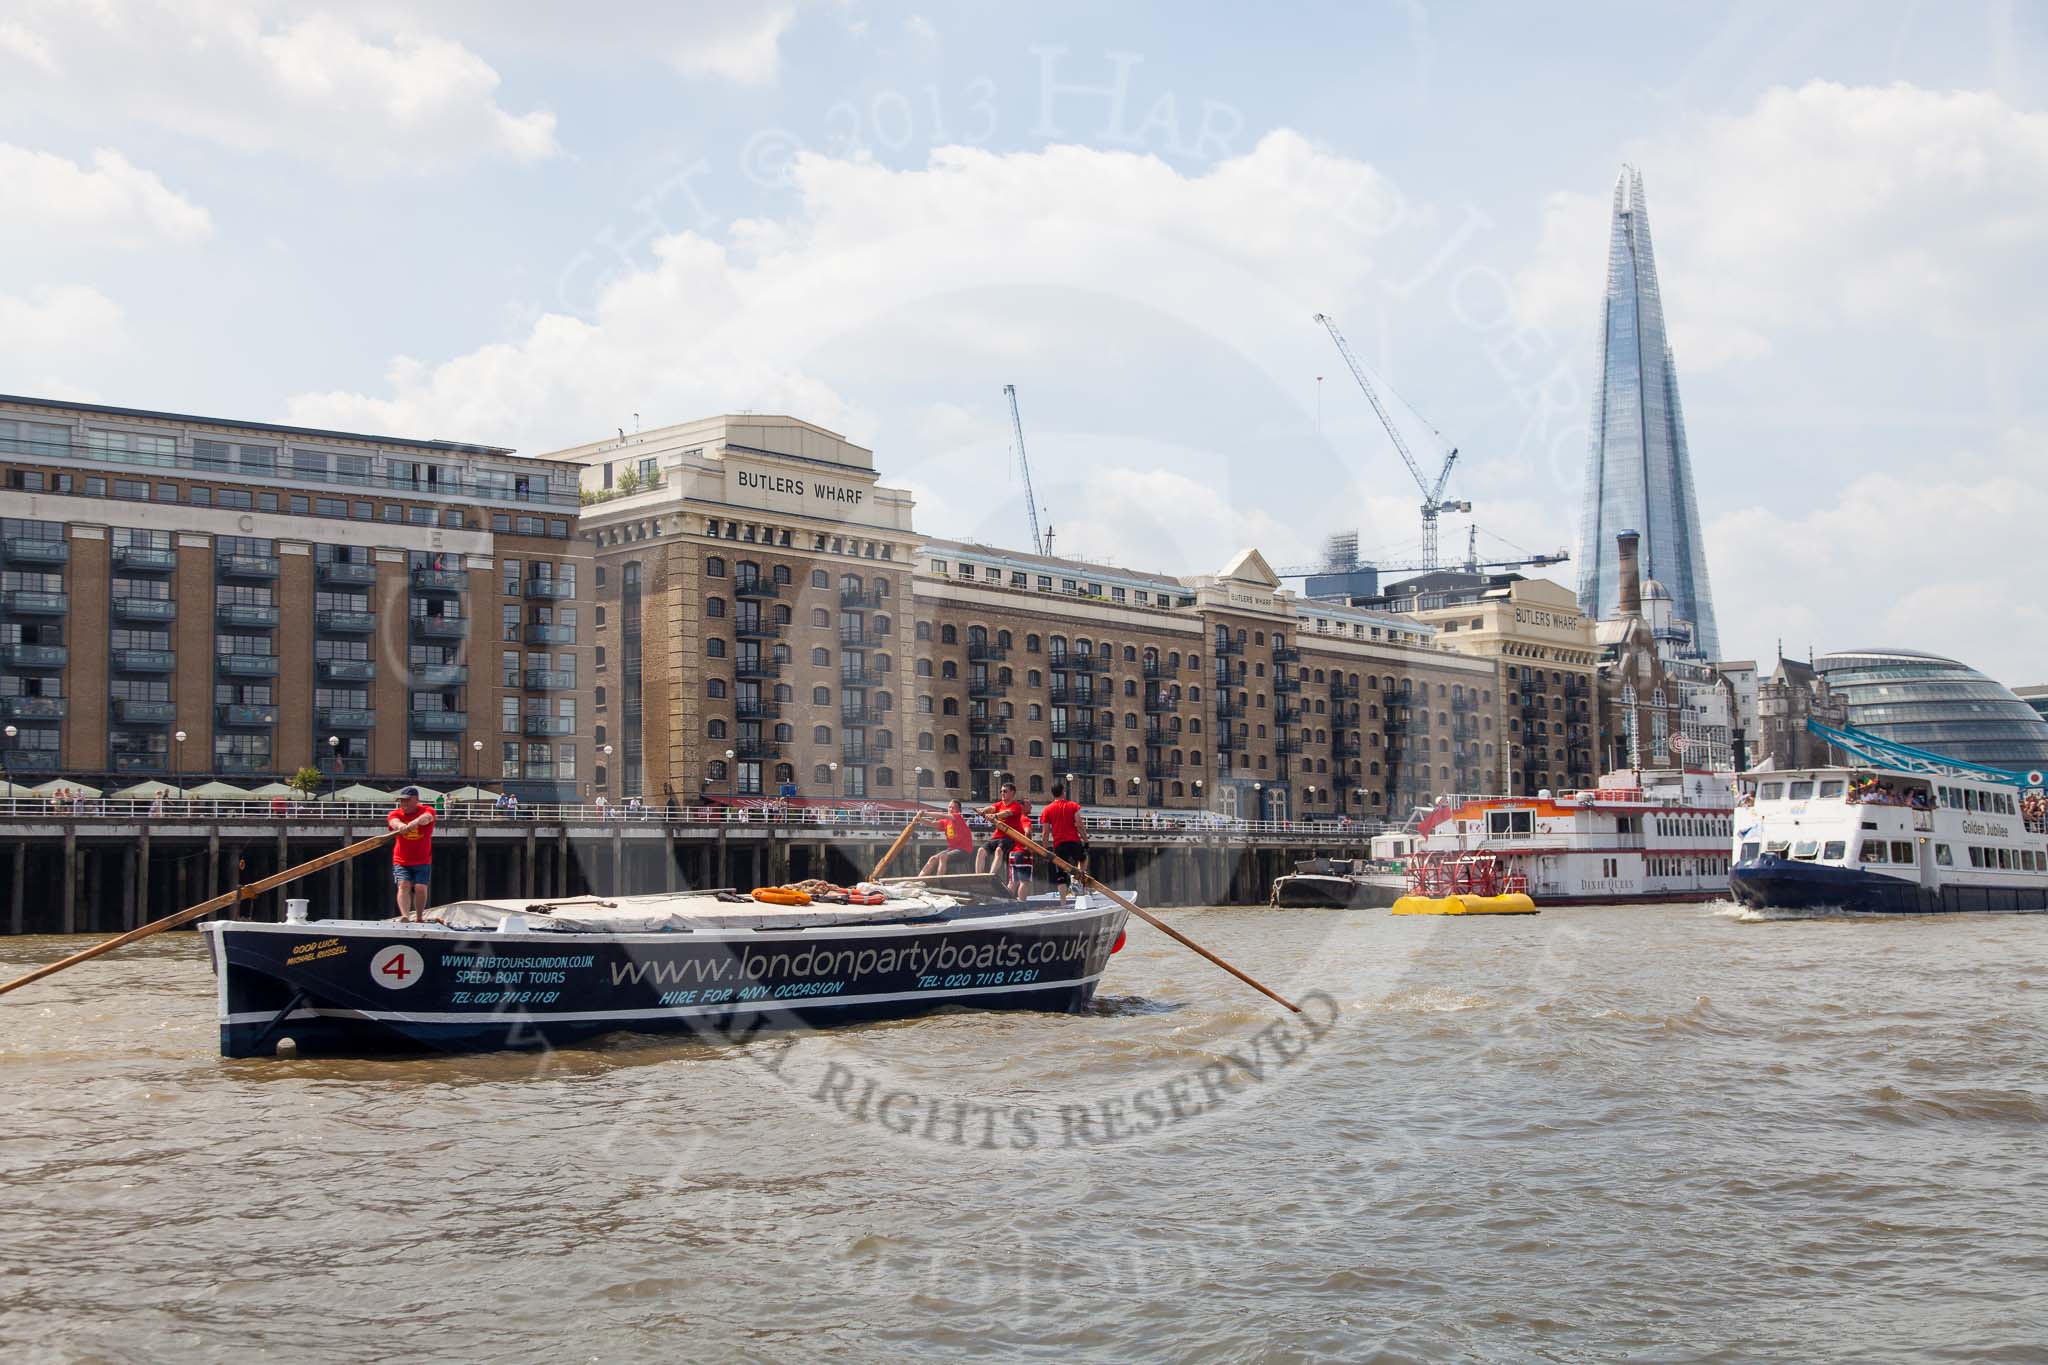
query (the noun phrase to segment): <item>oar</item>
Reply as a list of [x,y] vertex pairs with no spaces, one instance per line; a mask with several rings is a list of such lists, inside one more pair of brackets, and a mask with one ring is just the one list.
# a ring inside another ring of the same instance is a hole
[[994,824],[1007,836],[1108,897],[1150,925],[1295,1013],[1302,1013],[1301,1008],[1232,964],[1125,898],[1084,871],[1066,862],[1021,832],[997,819]]
[[146,937],[185,924],[244,899],[251,899],[265,892],[381,846],[394,836],[388,832],[360,841],[164,917],[46,965],[0,986],[2,995],[75,965],[111,952]]
[[923,822],[925,816],[921,814],[906,822],[904,828],[875,867],[873,872],[867,880],[871,882],[878,882],[886,869],[898,854],[916,827]]

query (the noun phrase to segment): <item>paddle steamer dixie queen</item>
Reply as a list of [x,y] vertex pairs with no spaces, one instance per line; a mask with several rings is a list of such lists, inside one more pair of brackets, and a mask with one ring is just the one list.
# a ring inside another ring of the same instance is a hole
[[1541,790],[1533,796],[1444,797],[1420,823],[1422,850],[1408,862],[1411,893],[1428,896],[1522,892],[1544,903],[1581,903],[1712,900],[1727,895],[1733,808],[1732,774],[1693,770],[1628,770],[1606,774],[1595,788],[1556,794]]

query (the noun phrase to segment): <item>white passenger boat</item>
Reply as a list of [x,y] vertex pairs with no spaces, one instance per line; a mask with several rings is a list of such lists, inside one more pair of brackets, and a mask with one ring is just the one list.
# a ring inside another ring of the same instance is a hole
[[2048,909],[2048,805],[2039,790],[2022,791],[2018,776],[1970,772],[1918,772],[1892,766],[1848,766],[1747,774],[1737,817],[1732,893],[1743,906],[1764,910],[1842,910],[1867,913],[2038,911]]
[[1517,796],[1445,797],[1421,820],[1422,850],[1408,861],[1411,894],[1425,896],[1526,894],[1543,904],[1711,900],[1727,895],[1734,794],[1731,772],[1631,769],[1608,774],[1592,789]]

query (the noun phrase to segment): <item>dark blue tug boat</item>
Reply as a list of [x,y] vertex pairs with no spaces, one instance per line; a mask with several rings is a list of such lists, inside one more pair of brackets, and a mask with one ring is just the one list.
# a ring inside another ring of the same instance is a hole
[[706,893],[562,901],[465,901],[438,908],[426,923],[342,921],[212,922],[202,925],[216,975],[222,1056],[358,1055],[396,1051],[484,1051],[557,1047],[620,1031],[742,1039],[767,1028],[814,1027],[915,1015],[946,1006],[1071,1012],[1087,1004],[1122,938],[1127,910],[1099,893],[969,905],[942,895],[906,891],[879,905],[787,906],[722,900]]

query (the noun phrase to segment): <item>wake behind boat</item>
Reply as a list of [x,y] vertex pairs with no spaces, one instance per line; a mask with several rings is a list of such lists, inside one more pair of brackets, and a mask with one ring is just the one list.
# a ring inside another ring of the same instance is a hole
[[271,1055],[286,1039],[299,1055],[425,1050],[468,1051],[534,1048],[582,1041],[608,1032],[697,1033],[729,1040],[771,1027],[814,1026],[915,1015],[945,1006],[1070,1011],[1087,1004],[1122,937],[1127,910],[1102,894],[1084,891],[1065,901],[969,903],[940,893],[898,890],[880,905],[775,905],[705,893],[563,900],[477,900],[440,906],[427,923],[331,920],[276,923],[217,921],[203,924],[217,981],[221,1053],[230,1057]]

